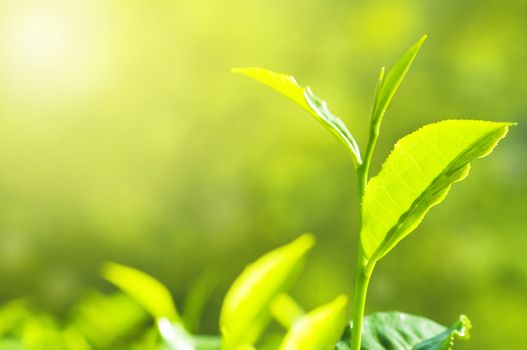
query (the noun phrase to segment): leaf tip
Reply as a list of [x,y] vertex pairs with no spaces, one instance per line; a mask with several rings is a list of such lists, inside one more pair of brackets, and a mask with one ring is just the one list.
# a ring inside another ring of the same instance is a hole
[[415,56],[420,49],[423,44],[427,39],[428,35],[426,34],[425,34],[421,36],[421,37],[413,47],[414,53]]
[[336,309],[343,309],[347,306],[348,302],[348,298],[346,295],[342,294],[341,293],[333,302],[333,304]]
[[103,278],[107,280],[110,280],[112,276],[122,265],[116,263],[111,261],[106,261],[104,262],[103,262],[100,268],[100,273]]
[[230,72],[236,74],[246,75],[248,70],[251,68],[245,67],[234,67],[230,69]]
[[305,233],[296,239],[293,243],[299,247],[299,250],[301,250],[305,252],[309,251],[313,247],[316,242],[316,240],[315,236],[311,233]]

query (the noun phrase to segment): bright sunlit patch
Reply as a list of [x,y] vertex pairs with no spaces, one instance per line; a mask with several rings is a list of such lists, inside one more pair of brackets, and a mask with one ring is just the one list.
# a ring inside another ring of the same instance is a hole
[[50,68],[65,64],[72,48],[74,43],[72,29],[74,29],[69,20],[56,11],[43,7],[41,8],[30,9],[25,13],[20,15],[20,18],[14,20],[10,29],[11,45],[12,53],[20,60],[20,64],[26,66],[26,68]]
[[103,68],[105,49],[103,32],[104,28],[100,9],[96,5],[97,1],[89,2],[79,2],[57,1],[49,2],[27,1],[22,2],[12,1],[9,7],[0,14],[1,40],[2,72],[7,78],[6,84],[9,93],[18,99],[22,98],[27,101],[46,101],[50,103],[86,94],[88,90],[93,89],[104,75]]

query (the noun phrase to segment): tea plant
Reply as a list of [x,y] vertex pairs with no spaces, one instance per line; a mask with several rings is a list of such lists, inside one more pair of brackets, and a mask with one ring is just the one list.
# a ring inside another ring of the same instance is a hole
[[[369,140],[363,153],[345,123],[329,111],[326,102],[315,96],[309,87],[300,86],[293,77],[259,68],[232,69],[236,73],[250,77],[285,95],[309,113],[339,139],[349,152],[355,167],[359,200],[360,224],[352,321],[346,326],[347,297],[343,295],[306,313],[287,292],[298,274],[315,242],[314,235],[305,234],[288,244],[272,251],[248,266],[234,282],[224,298],[219,321],[220,336],[196,335],[196,322],[208,295],[206,283],[197,285],[185,304],[185,312],[180,314],[168,289],[159,281],[141,271],[115,263],[105,264],[102,275],[140,305],[156,322],[142,337],[121,348],[141,350],[373,350],[450,350],[455,340],[469,339],[470,321],[463,314],[448,328],[423,317],[397,312],[383,312],[364,316],[368,285],[376,264],[419,225],[428,211],[446,197],[452,184],[467,177],[472,160],[488,155],[506,134],[511,123],[471,120],[447,120],[427,125],[399,140],[376,176],[369,178],[369,171],[383,118],[392,99],[424,41],[424,36],[401,57],[387,73],[382,67],[378,81],[370,119]],[[104,349],[142,322],[143,315],[121,295],[105,296],[95,294],[78,305],[76,317],[64,329],[42,316],[36,328],[35,317],[21,302],[14,302],[0,310],[0,350],[52,348],[74,350]],[[266,327],[274,320],[284,327],[282,336],[265,336]],[[8,338],[4,334],[14,335],[20,339]]]
[[319,121],[341,141],[350,153],[355,166],[360,206],[360,242],[358,252],[353,310],[353,322],[336,347],[340,349],[448,349],[452,346],[454,338],[466,339],[471,325],[464,315],[450,328],[446,329],[426,319],[399,313],[376,314],[363,319],[368,286],[375,265],[403,239],[417,227],[431,207],[440,203],[447,195],[453,183],[464,179],[468,174],[471,161],[488,155],[505,135],[512,124],[475,120],[447,120],[425,126],[399,140],[376,176],[370,179],[368,175],[374,150],[378,139],[382,120],[391,101],[426,37],[424,36],[406,52],[386,74],[383,67],[380,72],[370,119],[369,138],[365,153],[361,154],[356,141],[344,123],[330,112],[325,102],[313,94],[310,88],[300,86],[293,77],[259,68],[241,68],[233,71],[250,77],[276,90],[294,101]]
[[[448,328],[422,317],[396,312],[378,313],[364,317],[368,285],[376,264],[419,225],[430,208],[439,203],[445,198],[453,184],[467,177],[471,161],[488,155],[506,134],[511,123],[471,120],[447,120],[425,126],[399,140],[376,176],[369,179],[369,171],[383,118],[391,101],[426,37],[424,36],[400,58],[387,73],[382,67],[378,81],[370,120],[369,139],[364,154],[343,121],[330,112],[325,101],[317,97],[309,87],[300,86],[293,77],[260,68],[237,68],[232,71],[257,80],[289,98],[309,113],[339,139],[349,152],[355,167],[360,206],[360,241],[357,260],[352,322],[342,331],[345,322],[347,298],[343,296],[306,314],[285,291],[297,273],[314,241],[313,235],[304,235],[293,242],[266,255],[247,267],[234,283],[225,298],[220,319],[221,338],[202,338],[190,335],[179,318],[166,291],[148,277],[128,268],[110,265],[104,274],[109,280],[140,300],[158,321],[163,338],[175,349],[211,349],[234,350],[258,348],[288,350],[324,350],[328,349],[349,350],[386,350],[390,349],[439,350],[452,349],[455,339],[468,339],[471,323],[463,314]],[[287,332],[278,343],[259,339],[273,317],[286,328]],[[154,290],[158,296],[151,295]]]

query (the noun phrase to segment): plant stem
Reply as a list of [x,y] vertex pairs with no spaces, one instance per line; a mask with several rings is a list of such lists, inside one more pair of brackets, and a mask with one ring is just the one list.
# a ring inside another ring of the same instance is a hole
[[376,137],[370,134],[365,160],[361,167],[358,168],[358,202],[360,210],[359,217],[359,234],[355,284],[355,291],[353,305],[353,327],[350,347],[350,350],[360,350],[364,314],[368,287],[374,264],[369,264],[363,252],[360,236],[362,225],[361,219],[362,217],[362,199],[366,189],[368,170],[371,158],[370,154],[373,150],[376,141]]
[[353,324],[351,342],[351,350],[360,350],[364,315],[367,293],[369,283],[374,264],[367,264],[362,253],[359,253],[355,282],[355,291],[353,309]]
[[373,154],[379,135],[380,126],[384,112],[377,113],[377,96],[379,95],[384,79],[384,67],[382,67],[379,77],[374,100],[369,131],[369,137],[364,159],[363,163],[357,168],[358,200],[359,214],[359,220],[358,231],[359,235],[355,284],[355,292],[353,306],[353,328],[351,340],[351,350],[360,350],[364,314],[368,287],[372,272],[375,265],[375,260],[368,261],[364,254],[361,243],[362,219],[363,211],[362,202],[366,189],[369,171]]

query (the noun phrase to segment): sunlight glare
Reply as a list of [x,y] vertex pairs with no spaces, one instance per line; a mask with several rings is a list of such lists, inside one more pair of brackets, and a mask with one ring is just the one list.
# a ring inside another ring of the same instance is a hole
[[18,99],[36,101],[59,102],[67,98],[86,96],[89,92],[100,87],[104,75],[106,47],[102,33],[105,29],[103,16],[94,3],[77,3],[59,2],[44,4],[36,2],[13,4],[9,11],[3,12],[1,47],[8,90],[11,95]]

